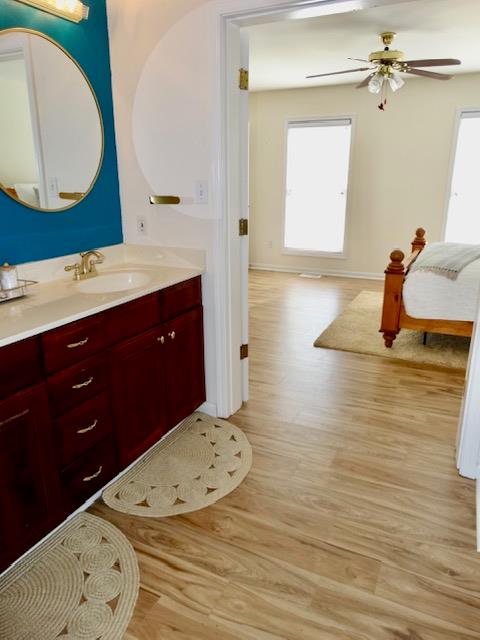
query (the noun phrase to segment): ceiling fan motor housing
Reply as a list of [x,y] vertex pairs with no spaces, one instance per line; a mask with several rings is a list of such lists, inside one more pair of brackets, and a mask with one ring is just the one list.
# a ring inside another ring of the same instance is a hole
[[370,62],[388,62],[386,63],[400,62],[404,60],[404,52],[397,50],[382,50],[380,51],[372,52],[368,58]]

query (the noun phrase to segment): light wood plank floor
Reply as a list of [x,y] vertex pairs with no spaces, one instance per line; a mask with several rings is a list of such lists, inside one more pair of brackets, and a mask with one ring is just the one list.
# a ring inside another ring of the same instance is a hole
[[293,275],[253,272],[251,276],[251,400],[231,419],[246,431],[255,451],[252,473],[234,493],[204,511],[161,520],[126,517],[98,504],[91,510],[117,525],[133,543],[140,563],[141,591],[138,606],[126,636],[127,640],[275,640],[463,640],[480,638],[480,556],[475,553],[474,483],[456,475],[454,447],[463,382],[462,375],[379,358],[312,348],[313,340],[362,289],[380,289],[381,283],[333,278],[306,280]]

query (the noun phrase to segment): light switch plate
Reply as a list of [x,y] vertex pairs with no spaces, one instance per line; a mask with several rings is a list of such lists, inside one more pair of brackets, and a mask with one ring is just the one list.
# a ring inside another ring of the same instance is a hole
[[196,186],[195,190],[196,194],[196,204],[208,204],[208,181],[204,180],[198,180],[195,186]]

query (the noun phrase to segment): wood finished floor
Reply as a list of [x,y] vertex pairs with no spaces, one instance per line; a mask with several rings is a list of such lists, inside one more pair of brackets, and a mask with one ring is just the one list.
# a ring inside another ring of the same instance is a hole
[[277,640],[463,640],[480,638],[480,557],[475,551],[474,483],[456,475],[454,449],[463,382],[462,375],[374,357],[312,348],[314,339],[362,289],[379,290],[381,283],[333,278],[306,280],[293,275],[255,272],[251,273],[251,399],[232,419],[249,436],[254,452],[253,469],[243,484],[219,503],[200,512],[159,520],[124,516],[98,503],[91,510],[121,528],[137,552],[142,577],[139,602],[125,638],[129,640]]

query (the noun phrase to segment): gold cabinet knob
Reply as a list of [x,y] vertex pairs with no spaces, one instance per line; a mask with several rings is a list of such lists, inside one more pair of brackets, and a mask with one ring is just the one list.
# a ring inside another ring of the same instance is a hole
[[176,335],[175,331],[173,331],[169,333],[168,336],[173,340],[175,339]]
[[161,337],[157,337],[157,341],[161,343],[162,344],[166,343],[165,342],[165,337],[162,335]]

